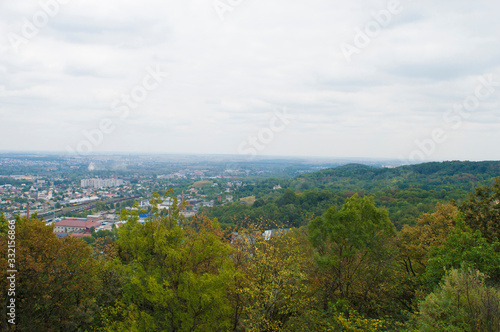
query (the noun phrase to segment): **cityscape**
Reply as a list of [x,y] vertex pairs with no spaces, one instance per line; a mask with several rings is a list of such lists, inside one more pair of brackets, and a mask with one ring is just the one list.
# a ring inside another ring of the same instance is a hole
[[[55,154],[39,155],[11,154],[0,155],[0,211],[9,219],[34,215],[44,219],[49,225],[63,220],[98,221],[97,231],[125,222],[120,219],[120,210],[124,208],[128,209],[151,208],[149,201],[155,192],[165,193],[172,188],[178,201],[184,204],[182,214],[187,217],[192,217],[201,210],[238,201],[244,197],[239,197],[246,186],[254,186],[257,180],[274,178],[274,190],[282,189],[279,180],[349,162],[340,160],[308,160],[279,158],[275,159],[267,158],[251,162],[232,157],[211,157],[209,162],[203,161],[208,157],[198,156],[143,156],[105,155],[82,157],[83,156],[69,157]],[[383,161],[364,161],[376,165],[384,163]],[[384,161],[389,164],[397,166],[398,161]],[[85,235],[90,237],[90,228]],[[138,207],[134,207],[134,202],[138,202]],[[170,208],[172,204],[167,204],[166,208]],[[241,203],[246,204],[244,198]]]
[[186,0],[178,1],[62,0],[0,1],[0,331],[11,332],[415,332],[500,332],[500,1],[319,0],[303,1]]

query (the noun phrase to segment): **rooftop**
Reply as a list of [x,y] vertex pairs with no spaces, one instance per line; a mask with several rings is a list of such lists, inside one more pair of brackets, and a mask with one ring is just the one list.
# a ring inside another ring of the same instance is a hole
[[99,222],[93,222],[74,219],[65,219],[55,223],[55,226],[70,227],[76,227],[87,228],[96,227],[102,224]]

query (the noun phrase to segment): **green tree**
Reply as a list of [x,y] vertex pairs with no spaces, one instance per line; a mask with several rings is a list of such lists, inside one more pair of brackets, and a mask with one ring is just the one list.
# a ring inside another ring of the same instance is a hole
[[420,309],[419,322],[421,331],[433,331],[437,332],[444,331],[500,332],[500,294],[499,290],[486,285],[486,275],[477,270],[464,268],[460,269],[453,269],[449,271],[436,291],[427,296],[425,300],[420,304]]
[[500,178],[497,178],[494,185],[491,187],[487,186],[476,188],[475,192],[471,194],[467,200],[460,206],[465,223],[474,229],[481,231],[484,237],[491,242],[500,240]]
[[295,192],[294,191],[290,189],[286,189],[283,195],[278,199],[276,203],[279,206],[277,207],[285,206],[283,205],[295,204],[297,200],[297,196]]
[[[96,265],[91,255],[91,249],[83,242],[73,238],[59,239],[53,234],[53,228],[36,219],[17,218],[15,227],[16,251],[15,266],[18,272],[16,276],[16,331],[76,331],[88,329],[92,325],[94,316],[98,309],[94,297],[98,292],[100,283],[96,275]],[[7,236],[0,236],[0,243],[1,252],[0,261],[0,286],[2,290],[9,289],[6,285],[7,261],[6,257],[7,249]],[[0,296],[0,303],[5,303],[7,293],[1,291]],[[2,330],[7,330],[4,319],[5,314],[2,318]]]
[[376,207],[371,197],[361,198],[355,195],[347,200],[339,211],[333,206],[322,216],[311,221],[309,225],[309,238],[316,252],[315,257],[320,269],[319,280],[319,289],[322,294],[323,309],[327,311],[329,304],[343,299],[353,303],[359,301],[368,301],[365,287],[369,284],[372,292],[383,289],[380,287],[385,276],[386,264],[390,264],[390,257],[386,245],[395,234],[394,226],[389,219],[386,211]]
[[400,255],[400,259],[407,273],[413,276],[421,275],[425,270],[427,266],[427,260],[429,251],[433,247],[439,246],[447,242],[448,236],[454,229],[455,220],[458,216],[458,208],[451,204],[438,204],[437,208],[437,212],[430,214],[423,214],[417,221],[415,226],[405,225],[401,231],[397,235],[396,244],[399,250]]
[[0,236],[5,235],[7,234],[8,230],[8,220],[5,216],[3,212],[0,212]]
[[230,246],[224,243],[218,222],[204,218],[185,223],[180,217],[175,203],[173,210],[166,216],[161,216],[157,210],[156,215],[143,225],[137,222],[136,218],[131,218],[128,223],[120,228],[117,243],[123,273],[128,282],[124,284],[123,297],[117,302],[117,306],[108,310],[112,323],[108,326],[108,330],[165,331],[204,331],[227,330],[230,323],[230,310],[228,294],[233,278],[234,270],[230,257],[232,250]]
[[98,201],[97,203],[96,201],[96,206],[95,208],[96,212],[102,211],[106,209],[106,204],[104,202],[100,201]]
[[475,231],[465,225],[463,221],[459,219],[453,231],[449,235],[446,242],[440,246],[433,247],[429,254],[427,269],[423,275],[431,287],[437,285],[445,274],[446,270],[463,267],[477,269],[484,273],[488,274],[494,281],[500,282],[500,243],[496,242],[490,243],[483,237],[479,231]]
[[236,288],[232,295],[233,317],[233,329],[239,331],[279,331],[292,329],[290,322],[310,309],[312,301],[312,293],[309,286],[308,273],[312,268],[313,264],[311,248],[304,230],[295,230],[265,239],[260,231],[249,231],[239,232],[238,238],[232,241],[236,250],[233,257],[238,272],[236,280]]

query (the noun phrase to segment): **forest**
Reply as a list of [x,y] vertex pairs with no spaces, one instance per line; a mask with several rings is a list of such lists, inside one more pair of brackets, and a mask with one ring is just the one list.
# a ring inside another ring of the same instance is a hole
[[[323,214],[331,205],[340,208],[346,198],[356,193],[360,196],[372,196],[377,206],[387,209],[391,220],[399,230],[405,225],[413,225],[421,214],[435,212],[437,203],[462,202],[475,187],[493,184],[495,177],[500,176],[500,162],[455,162],[428,163],[394,168],[380,168],[356,164],[352,164],[303,175],[288,180],[282,179],[267,179],[256,184],[244,187],[237,193],[239,197],[255,196],[256,202],[252,205],[246,205],[239,202],[206,210],[206,215],[211,218],[217,218],[223,227],[234,227],[244,220],[257,224],[263,220],[271,220],[290,227],[299,227],[307,225],[308,221]],[[282,190],[272,190],[276,184],[280,184]]]
[[[0,283],[3,308],[1,330],[14,331],[500,331],[500,190],[499,163],[465,163],[451,162],[410,166],[399,169],[379,169],[354,165],[303,175],[281,184],[285,189],[276,192],[265,185],[249,188],[257,198],[253,205],[237,203],[216,208],[190,219],[182,217],[183,204],[174,199],[175,205],[168,213],[154,208],[164,195],[154,194],[152,216],[144,225],[138,222],[139,211],[121,212],[127,223],[113,231],[93,233],[91,242],[70,238],[61,241],[53,233],[53,229],[35,216],[29,219],[18,217],[14,224],[0,216]],[[16,248],[16,326],[7,324],[8,255],[6,251],[14,233]],[[270,237],[263,231],[274,229]]]

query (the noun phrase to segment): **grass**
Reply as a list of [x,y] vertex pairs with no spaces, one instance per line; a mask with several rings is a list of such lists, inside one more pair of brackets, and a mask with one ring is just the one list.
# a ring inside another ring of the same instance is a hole
[[252,205],[256,200],[255,196],[250,196],[248,197],[242,198],[239,200],[247,203],[247,204]]
[[198,181],[193,184],[192,187],[199,188],[201,188],[208,185],[212,185],[213,183],[213,181],[209,181],[205,180],[206,181]]

